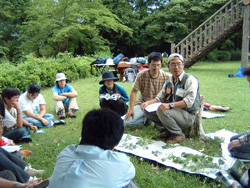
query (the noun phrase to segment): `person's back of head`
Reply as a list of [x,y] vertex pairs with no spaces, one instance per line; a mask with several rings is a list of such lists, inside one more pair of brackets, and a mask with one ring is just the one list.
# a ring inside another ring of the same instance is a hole
[[20,93],[18,89],[14,88],[5,88],[2,93],[1,96],[2,96],[2,100],[5,102],[6,102],[5,99],[5,98],[9,99],[14,96],[20,95]]
[[123,121],[117,113],[108,109],[103,108],[101,109],[95,110],[91,110],[91,111],[87,113],[82,122],[82,138],[80,144],[81,145],[92,145],[97,146],[105,150],[112,150],[120,141],[124,132]]
[[152,60],[155,61],[161,61],[162,64],[162,54],[159,52],[151,52],[148,57],[148,63],[150,64]]
[[32,94],[36,93],[40,93],[41,87],[36,83],[32,83],[28,85],[27,89],[28,93]]

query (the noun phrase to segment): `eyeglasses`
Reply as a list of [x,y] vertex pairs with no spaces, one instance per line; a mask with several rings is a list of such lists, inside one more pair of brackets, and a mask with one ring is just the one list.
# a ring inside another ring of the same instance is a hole
[[150,64],[151,67],[161,67],[161,64]]
[[177,63],[179,64],[172,63],[174,64],[169,64],[169,65],[170,68],[174,68],[183,66],[183,63]]

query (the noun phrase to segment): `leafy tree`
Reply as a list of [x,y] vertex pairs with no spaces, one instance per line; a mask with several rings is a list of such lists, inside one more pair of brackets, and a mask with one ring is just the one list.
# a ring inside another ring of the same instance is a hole
[[176,0],[164,5],[160,8],[147,17],[145,23],[146,27],[143,33],[142,39],[143,38],[148,40],[143,40],[142,46],[146,46],[145,50],[150,51],[154,50],[159,51],[165,51],[170,52],[170,44],[174,42],[177,43],[181,40],[213,14],[222,6],[225,4],[226,0]]
[[131,34],[133,32],[127,26],[123,25],[120,19],[106,8],[97,0],[90,1],[72,0],[60,0],[56,1],[50,0],[34,0],[31,6],[26,10],[27,20],[23,23],[22,30],[23,32],[20,38],[23,42],[21,46],[25,53],[34,52],[36,56],[53,56],[60,52],[70,51],[76,54],[91,54],[96,51],[106,50],[109,49],[109,41],[102,34],[103,31],[110,33],[127,33]]
[[0,0],[0,53],[0,58],[4,56],[9,59],[12,60],[14,56],[20,56],[20,53],[18,47],[20,46],[20,42],[18,41],[18,37],[20,33],[19,27],[22,23],[26,16],[24,12],[26,7],[30,6],[29,5],[30,0]]
[[150,0],[146,1],[142,0],[118,0],[114,1],[110,0],[103,0],[103,3],[106,7],[120,18],[124,24],[133,30],[133,37],[127,35],[123,36],[119,35],[112,36],[110,39],[111,43],[111,50],[116,53],[120,52],[124,53],[128,57],[138,56],[142,56],[147,55],[147,51],[145,51],[146,46],[143,46],[144,41],[148,39],[143,38],[143,31],[145,30],[146,24],[145,22],[148,16],[153,12],[160,8],[164,4],[168,2],[167,0]]

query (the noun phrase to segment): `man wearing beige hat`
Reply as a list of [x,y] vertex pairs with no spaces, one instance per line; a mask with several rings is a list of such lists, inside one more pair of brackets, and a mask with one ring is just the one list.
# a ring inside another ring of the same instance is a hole
[[67,84],[67,79],[65,75],[65,74],[60,72],[56,74],[56,81],[55,79],[56,84],[53,88],[52,90],[53,96],[55,100],[55,104],[54,105],[56,113],[58,114],[60,119],[64,119],[65,117],[65,111],[68,111],[68,116],[73,118],[76,117],[76,111],[80,110],[79,109],[77,103],[76,98],[78,95],[77,93],[71,85]]
[[195,114],[199,111],[200,107],[200,100],[199,87],[198,80],[193,76],[189,74],[184,71],[184,59],[180,54],[174,53],[169,56],[168,62],[168,66],[169,70],[172,74],[170,78],[164,85],[162,89],[157,96],[153,99],[142,104],[142,108],[145,109],[149,105],[158,102],[162,103],[155,112],[148,112],[144,110],[145,116],[155,122],[155,123],[162,124],[166,129],[164,133],[160,134],[160,137],[163,137],[168,140],[166,142],[170,144],[179,143],[185,141],[185,136],[181,130],[192,126],[195,120]]

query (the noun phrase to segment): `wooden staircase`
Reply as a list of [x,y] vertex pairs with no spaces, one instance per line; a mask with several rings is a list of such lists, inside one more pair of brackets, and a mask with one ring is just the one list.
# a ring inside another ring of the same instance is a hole
[[185,67],[190,67],[214,49],[218,47],[219,45],[230,37],[235,33],[239,31],[242,26],[243,22],[243,15],[242,0],[231,0],[227,3],[220,9],[196,29],[180,42],[176,45],[171,43],[171,53],[177,53],[181,54],[185,59]]

